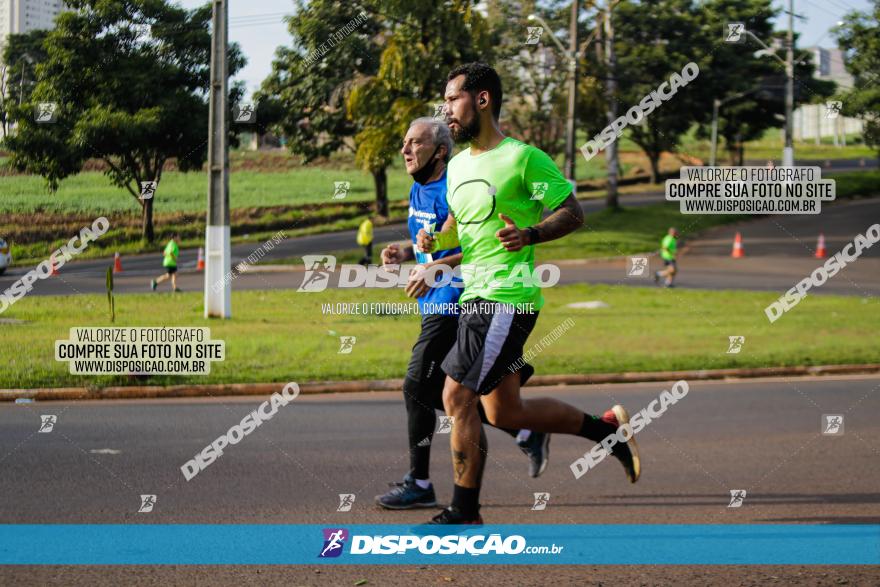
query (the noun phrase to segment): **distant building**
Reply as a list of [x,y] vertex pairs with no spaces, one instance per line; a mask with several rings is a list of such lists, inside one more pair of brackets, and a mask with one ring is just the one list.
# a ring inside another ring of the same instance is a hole
[[[817,145],[823,137],[831,137],[835,145],[846,145],[846,135],[861,134],[864,128],[864,122],[859,119],[834,114],[832,99],[826,104],[805,104],[795,110],[793,120],[794,139],[800,141],[813,140]],[[811,53],[815,67],[813,78],[820,80],[836,82],[839,93],[852,88],[854,84],[854,78],[846,71],[843,51],[838,48],[807,47],[803,50]]]
[[19,34],[41,29],[54,29],[54,19],[63,9],[63,0],[0,0],[0,48],[4,47],[7,37],[11,34]]
[[839,89],[852,89],[854,82],[853,77],[846,71],[843,51],[838,48],[828,49],[820,47],[809,47],[804,49],[812,54],[815,67],[814,78],[826,81],[833,81],[838,84]]

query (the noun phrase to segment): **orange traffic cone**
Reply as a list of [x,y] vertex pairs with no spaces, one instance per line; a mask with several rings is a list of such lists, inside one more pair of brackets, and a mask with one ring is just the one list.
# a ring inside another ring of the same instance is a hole
[[114,256],[114,264],[113,273],[120,273],[123,271],[122,267],[120,254],[117,251]]
[[739,258],[744,257],[744,251],[743,247],[741,233],[737,232],[734,240],[732,252],[732,258]]
[[204,249],[201,246],[198,250],[197,271],[201,271],[205,269]]
[[51,274],[51,276],[59,275],[60,274],[57,269],[57,262],[54,254],[50,256]]
[[818,238],[817,246],[815,254],[815,258],[820,259],[824,258],[827,256],[825,240],[824,234],[821,232]]

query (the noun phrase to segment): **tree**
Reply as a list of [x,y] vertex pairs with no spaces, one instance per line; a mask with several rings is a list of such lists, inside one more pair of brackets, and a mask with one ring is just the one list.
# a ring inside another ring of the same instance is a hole
[[[378,71],[381,48],[377,36],[382,28],[380,22],[365,13],[359,3],[334,0],[297,0],[295,17],[288,20],[288,29],[292,37],[292,47],[278,47],[272,66],[272,71],[255,97],[259,105],[258,121],[274,128],[278,134],[285,136],[290,152],[301,156],[304,164],[342,149],[354,150],[353,136],[359,131],[356,123],[349,118],[346,101],[353,80],[372,75]],[[334,36],[354,21],[359,23],[345,36]]]
[[[549,35],[567,36],[567,12],[561,8],[571,4],[566,0],[552,0],[537,7],[535,0],[492,0],[487,3],[488,22],[496,54],[507,58],[497,60],[495,66],[502,80],[504,93],[504,101],[501,122],[503,131],[554,156],[562,152],[565,138],[566,92],[567,69],[564,55],[560,54]],[[529,22],[527,16],[534,13],[540,15],[554,30],[543,30],[536,42],[526,44],[528,28],[542,26],[537,22]]]
[[279,124],[292,152],[302,155],[305,162],[328,155],[341,148],[354,149],[356,162],[373,176],[376,194],[376,211],[383,216],[388,214],[386,169],[398,154],[399,146],[408,124],[413,118],[431,113],[431,104],[441,100],[447,72],[455,65],[477,59],[491,60],[492,54],[485,19],[471,7],[471,0],[453,0],[436,5],[405,0],[387,0],[381,3],[366,1],[315,0],[298,6],[297,15],[289,24],[294,46],[278,50],[271,75],[264,83],[260,93],[260,101],[280,101],[286,114]]
[[[502,130],[554,156],[563,152],[565,140],[565,124],[567,113],[567,55],[560,52],[550,35],[555,35],[565,48],[569,49],[570,0],[548,0],[538,3],[534,0],[490,0],[486,2],[489,27],[492,33],[492,44],[498,56],[506,56],[495,61],[504,86],[504,101],[501,120]],[[592,129],[593,134],[601,130],[604,104],[594,70],[587,66],[584,55],[593,36],[587,19],[580,19],[578,25],[578,86],[575,112],[577,129]],[[549,26],[551,30],[542,30],[538,42],[526,44],[528,37],[527,27],[543,27],[539,21],[528,21],[529,14],[538,14]]]
[[638,124],[628,126],[629,136],[645,153],[650,162],[652,183],[658,181],[660,156],[663,152],[676,150],[681,136],[694,124],[696,111],[702,106],[700,91],[694,87],[700,84],[706,72],[701,63],[701,56],[707,55],[707,34],[700,28],[699,12],[691,0],[623,0],[613,9],[615,39],[618,116],[624,115],[674,74],[680,74],[687,63],[696,62],[700,69],[699,77],[678,90],[670,100],[659,105]]
[[880,157],[880,24],[880,0],[873,0],[873,6],[870,14],[865,12],[853,12],[846,15],[843,25],[835,29],[834,33],[841,48],[845,51],[847,71],[856,79],[854,88],[842,94],[843,114],[862,118],[865,122],[864,136],[866,144],[870,145],[877,149]]
[[[762,137],[768,129],[782,126],[784,113],[785,79],[784,65],[770,55],[754,55],[761,47],[747,35],[741,43],[724,43],[721,38],[726,30],[726,22],[744,22],[748,30],[766,44],[779,47],[778,55],[784,58],[785,32],[774,32],[772,20],[779,12],[772,7],[772,0],[709,0],[701,14],[701,27],[712,35],[712,47],[700,69],[699,88],[706,107],[699,110],[701,126],[696,135],[704,139],[710,135],[712,99],[724,100],[731,98],[719,111],[718,134],[724,141],[732,165],[744,165],[744,142]],[[795,50],[795,104],[820,100],[833,93],[833,84],[812,78],[814,67],[807,52]]]
[[[768,128],[781,126],[780,117],[784,109],[784,68],[772,57],[754,55],[760,47],[748,37],[741,43],[726,43],[723,36],[728,22],[743,22],[754,35],[770,44],[774,35],[771,20],[776,14],[769,0],[709,0],[698,4],[691,0],[621,0],[614,9],[618,115],[622,115],[691,61],[699,67],[699,76],[680,90],[668,101],[655,108],[641,123],[627,126],[628,136],[643,150],[650,161],[652,182],[658,179],[661,153],[679,151],[680,138],[698,123],[698,136],[708,137],[714,101],[740,95],[737,99],[725,103],[719,115],[719,135],[723,138],[734,163],[742,164],[744,142],[761,136]],[[795,55],[795,102],[817,101],[833,90],[828,83],[812,78],[813,67],[806,52],[798,51]],[[601,75],[609,76],[600,60],[591,66]],[[780,39],[785,33],[774,33]]]
[[701,126],[697,134],[700,138],[710,137],[712,100],[726,101],[719,110],[718,125],[718,139],[723,139],[732,165],[743,165],[743,142],[761,137],[767,129],[781,125],[779,118],[784,112],[784,72],[780,75],[781,65],[771,57],[758,58],[753,54],[761,48],[747,35],[738,43],[723,42],[727,22],[743,22],[747,30],[766,43],[770,44],[773,33],[773,20],[779,11],[772,7],[772,0],[710,0],[701,16],[703,29],[714,35],[712,50],[705,61],[700,81],[707,109],[700,118]]
[[[154,241],[153,216],[154,198],[140,199],[142,181],[160,181],[156,194],[161,194],[162,170],[167,160],[174,158],[180,171],[201,170],[207,155],[208,91],[210,78],[210,4],[188,11],[162,0],[121,0],[113,3],[100,0],[72,0],[66,3],[71,12],[63,12],[56,18],[56,28],[48,33],[42,44],[47,59],[36,66],[37,81],[27,102],[11,108],[19,131],[6,139],[13,167],[41,175],[54,192],[62,179],[79,172],[87,159],[96,158],[105,162],[111,183],[127,190],[142,210],[144,241]],[[55,123],[37,123],[33,113],[43,103],[55,103]],[[234,75],[245,63],[236,44],[229,49],[229,75]],[[230,106],[240,100],[243,90],[239,84],[230,89]],[[237,132],[234,126],[230,131],[233,144]]]
[[490,62],[493,56],[485,19],[471,7],[471,0],[455,0],[446,4],[414,3],[409,0],[390,0],[384,3],[382,13],[374,12],[376,19],[380,18],[389,25],[384,36],[379,69],[374,75],[355,80],[348,98],[349,117],[358,124],[359,132],[355,135],[356,161],[373,175],[377,194],[377,213],[387,217],[386,169],[398,154],[402,138],[410,121],[431,112],[431,102],[441,102],[448,71],[457,65],[479,59]]

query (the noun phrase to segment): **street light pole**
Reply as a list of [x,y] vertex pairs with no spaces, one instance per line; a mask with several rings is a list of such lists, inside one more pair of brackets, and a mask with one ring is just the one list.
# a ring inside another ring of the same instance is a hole
[[568,56],[568,106],[566,126],[566,153],[565,170],[566,178],[570,180],[574,189],[576,185],[575,170],[575,114],[577,79],[576,73],[577,69],[577,36],[578,0],[572,0],[570,23],[570,48]]
[[787,77],[786,84],[785,111],[786,122],[785,123],[785,144],[783,154],[783,166],[794,166],[793,135],[793,113],[794,91],[794,37],[793,33],[794,11],[793,4],[794,0],[789,0],[788,23],[786,60],[785,64]]
[[228,74],[227,70],[228,0],[213,0],[211,61],[210,69],[209,128],[208,163],[209,179],[206,237],[205,296],[204,317],[231,318],[231,280],[225,278],[231,268],[229,205],[229,171],[227,129],[227,96]]
[[745,91],[729,96],[723,100],[713,99],[713,111],[711,133],[711,145],[710,166],[715,166],[716,162],[717,148],[717,138],[719,111],[721,106],[729,102],[759,91],[763,88],[757,86]]
[[544,19],[538,15],[533,13],[526,18],[530,21],[537,21],[546,30],[550,33],[550,38],[567,60],[568,78],[568,99],[566,125],[566,139],[564,171],[567,179],[572,183],[572,187],[575,188],[575,145],[575,111],[576,99],[577,31],[577,19],[578,7],[577,0],[573,0],[571,10],[570,35],[570,48],[566,49],[558,39]]
[[782,161],[783,166],[794,166],[793,133],[794,76],[794,46],[793,23],[794,17],[793,0],[789,0],[789,25],[787,33],[787,40],[786,59],[782,60],[774,51],[750,31],[746,30],[746,34],[760,45],[763,49],[754,55],[765,54],[772,56],[785,66],[786,78],[785,113],[785,124],[784,133],[785,137]]
[[716,166],[717,142],[718,122],[719,110],[721,103],[717,98],[713,100],[713,110],[711,132],[711,145],[710,166]]
[[[617,105],[616,54],[614,45],[615,41],[612,14],[613,5],[611,0],[608,0],[607,6],[604,12],[605,54],[607,71],[606,92],[606,118],[609,126],[617,119]],[[618,208],[618,176],[619,172],[618,157],[618,143],[615,139],[607,146],[605,152],[607,164],[607,184],[606,207],[613,209]]]
[[25,63],[29,65],[34,65],[34,60],[30,57],[29,53],[25,52],[19,62],[21,66],[20,82],[19,86],[19,98],[18,103],[21,107],[23,100],[23,88],[25,73]]

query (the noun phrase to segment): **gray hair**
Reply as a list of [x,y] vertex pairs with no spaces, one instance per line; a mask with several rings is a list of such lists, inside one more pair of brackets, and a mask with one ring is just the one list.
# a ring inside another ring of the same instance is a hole
[[446,147],[446,153],[443,159],[444,163],[448,163],[452,155],[453,142],[449,128],[445,122],[432,117],[421,117],[414,120],[410,123],[409,128],[419,124],[426,124],[430,126],[434,146],[442,145]]

